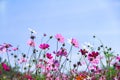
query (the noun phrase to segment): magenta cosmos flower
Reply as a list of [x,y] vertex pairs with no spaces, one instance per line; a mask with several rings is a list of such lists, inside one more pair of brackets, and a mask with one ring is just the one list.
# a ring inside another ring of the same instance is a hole
[[4,70],[6,71],[10,71],[10,67],[6,64],[5,63],[1,63]]
[[100,53],[94,51],[87,56],[91,57],[96,58],[99,54]]
[[85,54],[89,52],[85,49],[80,49],[79,52],[81,52],[82,55],[87,55]]
[[64,43],[64,37],[60,34],[56,34],[55,37],[59,42]]
[[46,57],[49,59],[52,59],[53,58],[52,54],[48,53],[46,53]]
[[43,43],[44,44],[40,44],[39,48],[44,50],[48,48],[49,48],[49,44]]
[[77,40],[73,38],[71,39],[71,43],[74,47],[79,48],[79,44]]

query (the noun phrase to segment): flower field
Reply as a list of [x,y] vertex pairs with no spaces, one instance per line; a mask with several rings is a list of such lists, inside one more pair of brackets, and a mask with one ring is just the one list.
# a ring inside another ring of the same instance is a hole
[[[95,36],[93,36],[93,39],[97,39],[98,40],[100,44],[96,47],[93,45],[89,43],[85,43],[82,48],[82,46],[78,41],[78,40],[74,38],[68,39],[67,43],[66,40],[66,38],[62,35],[61,34],[57,34],[53,36],[48,36],[47,34],[43,34],[43,36],[41,36],[41,39],[38,44],[36,41],[35,31],[31,29],[29,29],[30,31],[30,38],[27,43],[28,47],[29,48],[27,52],[22,52],[22,51],[19,47],[15,47],[11,44],[7,43],[0,44],[0,57],[1,55],[0,62],[0,80],[120,80],[120,55],[116,54],[115,53],[111,48],[105,45]],[[55,41],[56,46],[54,46],[50,43],[52,40],[56,40]],[[6,60],[5,58],[1,56],[6,56]],[[73,55],[76,54],[76,56]]]

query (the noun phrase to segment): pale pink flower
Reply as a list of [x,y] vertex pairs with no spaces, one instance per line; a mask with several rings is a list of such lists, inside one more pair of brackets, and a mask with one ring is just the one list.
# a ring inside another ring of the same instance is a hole
[[36,65],[36,68],[43,68],[43,65],[39,63],[39,64]]
[[35,44],[34,40],[30,40],[26,43],[30,46],[33,47],[35,46]]
[[13,51],[17,51],[19,49],[17,48],[13,48]]
[[7,49],[5,48],[1,49],[0,48],[0,53],[4,53],[7,52]]
[[60,34],[56,34],[55,37],[59,42],[64,43],[64,37]]
[[60,77],[56,77],[56,79],[54,80],[61,80]]
[[120,56],[117,56],[116,58],[119,62],[120,60]]
[[95,72],[98,71],[98,66],[94,65],[90,66],[89,65],[88,69]]
[[4,53],[10,51],[12,50],[10,49],[8,49],[12,47],[12,45],[7,43],[3,43],[5,44],[0,45],[0,53]]
[[100,77],[99,80],[106,80],[106,75],[105,77],[104,75]]
[[117,77],[114,77],[114,80],[118,80]]
[[97,57],[96,59],[94,59],[90,62],[93,64],[99,64],[99,60],[100,61]]
[[71,39],[71,43],[74,47],[79,48],[79,44],[77,40],[73,38]]
[[19,61],[20,64],[27,62],[27,59],[25,58],[21,58]]

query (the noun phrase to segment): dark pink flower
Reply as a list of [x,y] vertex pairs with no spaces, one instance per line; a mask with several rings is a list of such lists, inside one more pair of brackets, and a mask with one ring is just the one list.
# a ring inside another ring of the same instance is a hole
[[96,58],[99,54],[100,53],[94,51],[87,56],[91,57]]
[[34,40],[30,40],[27,42],[29,46],[34,47],[35,45],[35,44]]
[[7,64],[3,63],[2,64],[2,68],[6,71],[10,71],[10,68]]
[[49,59],[52,59],[53,58],[52,54],[48,53],[46,53],[46,57]]
[[64,43],[64,37],[60,34],[56,34],[55,37],[59,42]]
[[40,44],[39,48],[44,50],[48,48],[49,48],[49,44],[43,43],[44,44]]
[[5,43],[2,45],[6,48],[8,48],[12,47],[12,45],[7,43]]
[[75,47],[79,48],[79,44],[77,40],[73,38],[71,40],[71,44]]
[[87,55],[85,54],[89,52],[85,49],[80,49],[79,53],[80,51],[82,55]]
[[114,62],[114,67],[118,70],[120,70],[120,64],[116,62],[115,64]]
[[24,75],[24,79],[25,78],[29,80],[34,80],[31,75]]

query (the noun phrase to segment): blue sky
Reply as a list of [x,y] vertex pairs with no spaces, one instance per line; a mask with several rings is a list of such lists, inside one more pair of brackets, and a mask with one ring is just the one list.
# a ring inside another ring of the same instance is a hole
[[120,51],[120,25],[120,1],[118,0],[0,0],[0,36],[1,36],[0,40],[0,44],[4,43],[5,42],[12,43],[13,45],[20,44],[21,47],[23,43],[23,47],[24,46],[29,36],[28,27],[29,27],[37,31],[38,35],[36,35],[41,37],[42,33],[46,33],[50,35],[55,35],[53,34],[60,33],[64,35],[64,36],[68,38],[73,37],[77,38],[79,40],[80,44],[87,41],[92,41],[92,37],[94,34],[100,38],[105,44],[113,48],[118,54]]

